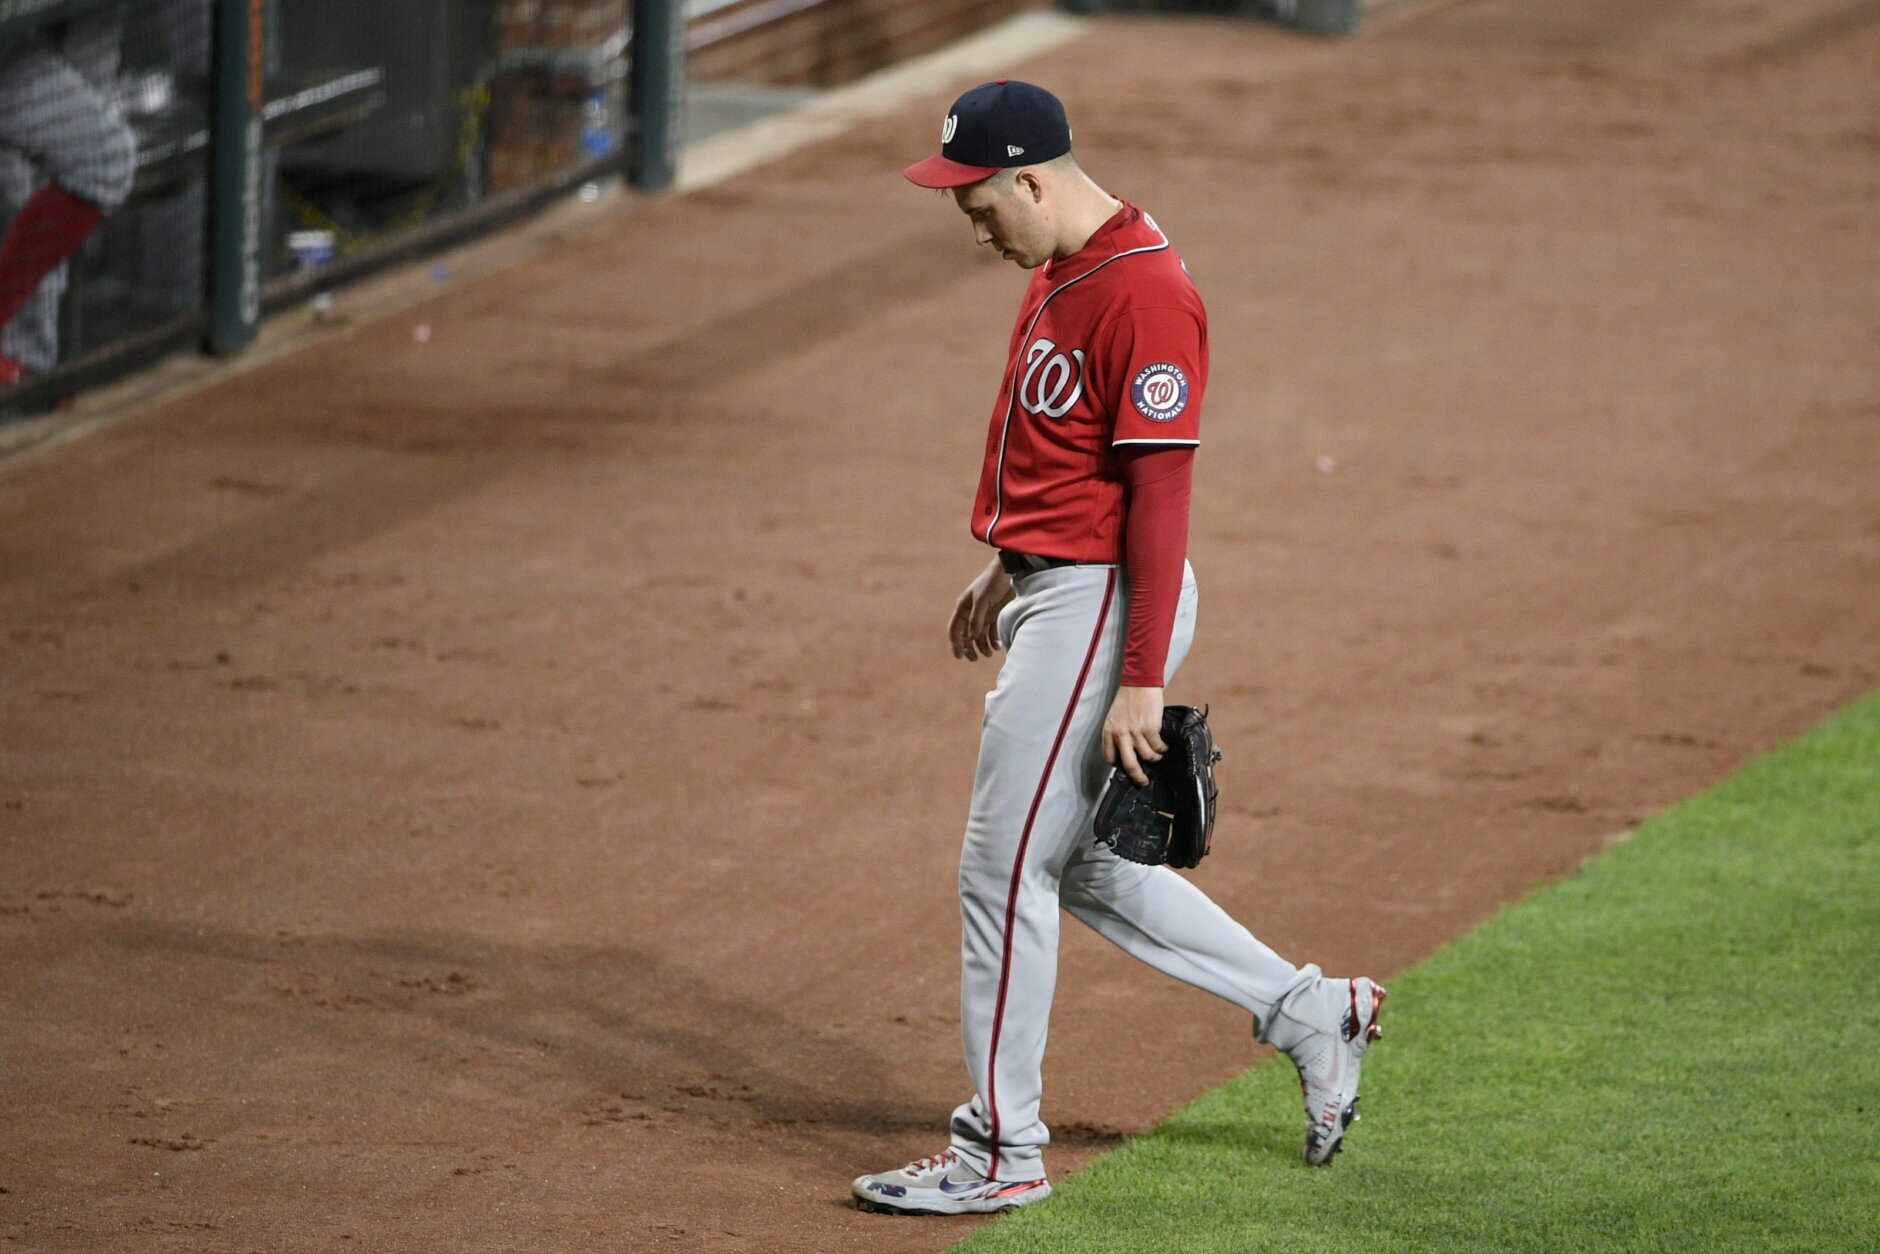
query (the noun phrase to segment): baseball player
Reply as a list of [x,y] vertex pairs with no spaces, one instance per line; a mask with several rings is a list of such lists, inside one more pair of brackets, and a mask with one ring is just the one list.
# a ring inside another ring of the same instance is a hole
[[108,213],[119,207],[131,192],[136,166],[136,139],[118,107],[115,82],[119,58],[120,23],[115,4],[98,13],[57,25],[0,48],[0,199],[19,206],[0,242],[0,388],[53,368],[58,359],[57,312],[66,277],[65,263]]
[[1040,1107],[1042,1057],[1055,981],[1060,906],[1138,959],[1248,1010],[1256,1038],[1289,1055],[1300,1073],[1307,1115],[1304,1155],[1309,1164],[1329,1163],[1356,1115],[1359,1069],[1386,991],[1369,979],[1332,979],[1282,959],[1171,868],[1127,862],[1093,842],[1092,817],[1111,763],[1145,783],[1142,763],[1160,758],[1163,686],[1188,653],[1196,624],[1197,584],[1185,557],[1192,466],[1208,369],[1206,311],[1177,253],[1151,216],[1101,189],[1077,165],[1062,103],[1036,85],[1002,80],[968,90],[946,114],[940,153],[905,170],[915,185],[946,190],[982,244],[1031,273],[992,417],[970,530],[997,554],[959,597],[948,624],[953,655],[970,661],[1003,650],[1005,658],[988,699],[959,873],[962,920],[961,1036],[975,1095],[952,1113],[950,1147],[897,1169],[855,1179],[851,1192],[863,1209],[908,1213],[990,1213],[1048,1197]]

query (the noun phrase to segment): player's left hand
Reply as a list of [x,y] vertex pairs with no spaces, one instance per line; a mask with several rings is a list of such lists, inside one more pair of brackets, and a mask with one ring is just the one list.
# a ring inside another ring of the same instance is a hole
[[1105,721],[1103,732],[1103,752],[1106,763],[1120,766],[1136,784],[1148,784],[1148,777],[1139,764],[1143,761],[1158,761],[1167,748],[1161,734],[1164,701],[1162,688],[1122,686],[1119,690]]

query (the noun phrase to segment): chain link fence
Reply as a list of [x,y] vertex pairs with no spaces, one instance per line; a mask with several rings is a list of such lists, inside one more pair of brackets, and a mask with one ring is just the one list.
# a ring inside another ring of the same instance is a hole
[[571,190],[619,173],[637,130],[627,91],[634,14],[676,12],[679,0],[0,0],[0,417],[16,416],[165,353],[202,341],[229,352],[247,342],[261,313],[396,260],[497,225]]
[[207,106],[213,0],[146,0],[142,3],[19,4],[38,13],[0,12],[0,223],[0,386],[22,384],[118,345],[165,343],[200,332],[205,275]]
[[383,0],[275,0],[279,72],[300,82],[350,85],[333,93],[334,122],[309,125],[270,150],[265,181],[272,199],[264,300],[289,295],[328,281],[352,259],[393,256],[480,207],[518,203],[540,189],[555,192],[617,170],[628,125],[626,85],[630,19],[628,0],[457,0],[449,4],[387,3]]
[[[376,269],[502,225],[558,197],[624,173],[637,187],[655,191],[673,181],[680,134],[697,139],[1053,0],[0,0],[0,421],[38,412],[65,396],[194,344],[233,353],[252,339],[261,316]],[[1322,6],[1346,0],[1060,0],[1068,7]]]

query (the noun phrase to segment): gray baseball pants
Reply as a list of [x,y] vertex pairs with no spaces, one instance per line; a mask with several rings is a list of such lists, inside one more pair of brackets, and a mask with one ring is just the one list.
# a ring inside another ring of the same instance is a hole
[[[119,60],[119,21],[113,12],[70,22],[58,38],[38,36],[0,51],[0,219],[10,219],[39,187],[52,182],[109,213],[123,203],[132,188],[136,166],[135,139],[118,108],[115,82]],[[58,361],[57,313],[67,282],[68,267],[61,266],[49,274],[0,335],[0,351],[37,372],[49,371]]]
[[[1040,1120],[1041,1068],[1056,977],[1060,906],[1138,960],[1240,1006],[1265,1025],[1280,1002],[1320,980],[1317,966],[1296,967],[1264,945],[1179,873],[1124,861],[1093,843],[1091,822],[1109,770],[1102,757],[1100,730],[1119,686],[1127,621],[1128,579],[1117,566],[1072,566],[1016,576],[1016,597],[999,616],[998,630],[1006,655],[986,709],[959,879],[962,914],[962,1037],[975,1095],[952,1114],[952,1146],[968,1164],[989,1178],[1016,1182],[1043,1177],[1048,1130]],[[1187,568],[1166,669],[1171,678],[1190,648],[1196,623],[1197,591],[1192,568]]]

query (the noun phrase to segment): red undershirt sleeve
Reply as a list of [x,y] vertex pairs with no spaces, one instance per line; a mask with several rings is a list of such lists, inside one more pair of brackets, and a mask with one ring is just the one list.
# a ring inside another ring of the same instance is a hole
[[1184,575],[1194,453],[1193,446],[1143,446],[1118,450],[1130,492],[1124,539],[1124,561],[1130,582],[1129,616],[1121,682],[1124,686],[1161,687]]

